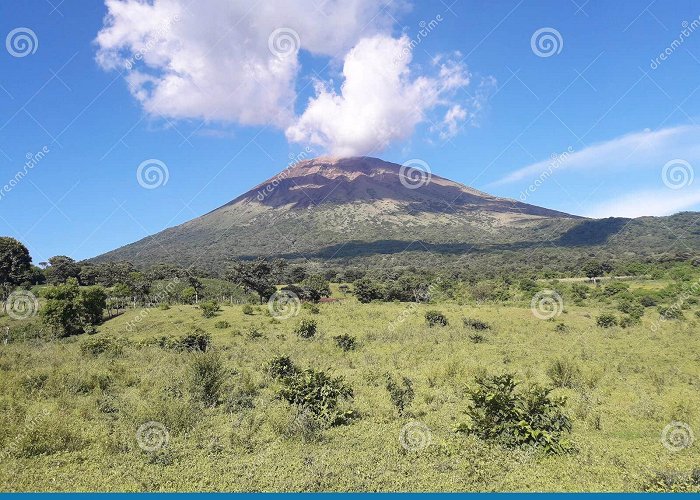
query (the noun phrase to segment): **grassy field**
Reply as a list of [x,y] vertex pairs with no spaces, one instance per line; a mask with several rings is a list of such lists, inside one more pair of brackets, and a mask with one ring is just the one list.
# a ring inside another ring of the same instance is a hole
[[[655,474],[690,474],[700,461],[698,444],[673,452],[662,443],[662,430],[675,420],[700,430],[700,352],[698,318],[691,310],[684,321],[665,321],[652,329],[653,314],[645,313],[641,323],[628,328],[596,326],[596,317],[612,304],[569,305],[555,321],[535,318],[527,302],[489,305],[377,303],[361,304],[349,296],[339,302],[320,304],[318,314],[303,307],[297,316],[282,321],[271,318],[266,307],[255,307],[252,315],[243,313],[243,305],[224,306],[217,316],[206,320],[196,306],[173,306],[169,309],[130,310],[98,327],[98,333],[54,341],[29,340],[0,346],[0,490],[190,491],[194,490],[281,491],[500,491],[523,490],[612,491],[645,489]],[[548,371],[557,360],[576,368],[572,388],[556,388],[555,395],[567,396],[566,413],[572,419],[574,452],[560,455],[506,449],[454,431],[469,404],[464,392],[478,374],[513,372],[525,383],[553,384]],[[300,368],[312,368],[343,377],[355,393],[350,405],[360,416],[349,424],[319,430],[306,424],[293,407],[278,397],[279,383],[265,372],[268,361],[279,355],[289,355]],[[145,344],[162,335],[182,336],[198,326],[212,336],[212,349],[222,357],[226,371],[221,400],[216,406],[203,406],[192,398],[188,379],[196,354]],[[386,375],[411,378],[416,394],[413,402],[401,416],[390,400],[386,387]],[[120,348],[93,355],[80,347],[104,336],[127,340]],[[465,316],[490,323],[483,342],[475,343],[461,321]],[[318,321],[318,334],[307,340],[292,333],[304,317]],[[442,311],[449,320],[448,326],[428,328],[423,315],[430,309]],[[136,435],[146,423],[155,430],[156,449],[146,450]],[[357,349],[344,353],[332,337],[345,333],[357,337]],[[414,434],[413,447],[401,445],[407,429]]]

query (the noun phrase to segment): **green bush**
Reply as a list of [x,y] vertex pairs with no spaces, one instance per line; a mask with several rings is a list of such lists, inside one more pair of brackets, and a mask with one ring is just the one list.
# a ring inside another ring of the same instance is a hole
[[446,317],[441,312],[434,310],[430,310],[425,313],[425,318],[427,323],[429,327],[432,327],[438,325],[443,327],[448,325],[448,321]]
[[383,292],[378,284],[368,278],[363,278],[353,283],[353,293],[361,303],[368,303],[374,300],[382,299],[383,295]]
[[400,383],[388,374],[386,388],[392,402],[397,409],[400,415],[403,415],[405,408],[411,404],[415,396],[412,381],[406,377],[402,377],[402,381]]
[[294,333],[302,338],[310,338],[316,335],[317,331],[317,323],[315,320],[307,319],[302,319],[299,325],[295,328]]
[[574,388],[578,383],[581,377],[581,370],[575,362],[565,358],[554,360],[547,369],[547,373],[555,387],[566,388]]
[[252,315],[254,314],[254,310],[252,306],[249,304],[245,304],[242,308],[242,313],[246,315]]
[[207,351],[211,343],[211,339],[210,335],[199,328],[195,328],[192,332],[181,337],[175,341],[175,348],[192,351],[200,351],[204,352]]
[[477,332],[472,332],[469,336],[470,341],[475,344],[482,343],[486,341],[486,337],[482,334]]
[[696,493],[700,492],[700,468],[694,468],[690,473],[686,473],[674,470],[670,471],[662,471],[656,472],[648,478],[643,486],[643,491],[657,493],[685,493],[692,492]]
[[660,316],[667,320],[679,320],[684,319],[684,315],[681,308],[672,306],[660,306],[658,309]]
[[657,304],[657,300],[654,296],[647,295],[640,298],[640,304],[646,308],[656,306]]
[[300,371],[298,369],[289,356],[277,356],[270,361],[267,366],[267,372],[272,378],[280,379],[296,375]]
[[352,398],[353,394],[352,388],[345,383],[342,377],[333,378],[321,371],[308,369],[282,379],[283,385],[279,393],[287,402],[313,414],[327,425],[334,426],[349,422],[355,415],[354,411],[342,408],[342,403]]
[[618,320],[616,316],[612,314],[607,313],[603,313],[597,317],[596,322],[597,326],[604,328],[610,328],[618,325]]
[[219,320],[221,321],[217,321],[214,325],[215,328],[220,329],[225,329],[230,327],[231,326],[229,322],[225,320]]
[[341,334],[333,337],[335,341],[337,346],[346,352],[352,350],[356,349],[356,338],[347,334]]
[[214,406],[218,403],[226,377],[226,373],[221,356],[216,352],[211,351],[194,354],[189,366],[188,375],[189,386],[190,392],[194,400],[198,401],[206,406]]
[[558,323],[555,327],[555,331],[559,333],[564,333],[568,331],[570,329],[569,328],[566,324],[562,323]]
[[199,307],[202,312],[202,316],[206,318],[210,318],[214,317],[217,313],[221,311],[221,307],[217,302],[213,301],[208,301],[199,303]]
[[104,337],[91,337],[87,339],[80,344],[80,349],[83,354],[89,354],[95,356],[105,353],[115,356],[120,355],[123,351],[124,346],[128,342],[124,339],[118,339],[106,336]]
[[469,318],[463,318],[463,323],[464,327],[470,329],[480,331],[487,330],[491,330],[491,326],[487,323],[480,320]]
[[518,385],[513,374],[476,377],[476,386],[468,389],[467,394],[471,401],[467,413],[471,420],[469,424],[461,424],[456,430],[474,435],[486,441],[491,441],[509,448],[528,446],[540,448],[549,453],[560,453],[569,451],[573,448],[563,434],[571,431],[571,421],[562,411],[565,404],[565,399],[549,397],[551,390],[534,385],[523,391],[516,391]]

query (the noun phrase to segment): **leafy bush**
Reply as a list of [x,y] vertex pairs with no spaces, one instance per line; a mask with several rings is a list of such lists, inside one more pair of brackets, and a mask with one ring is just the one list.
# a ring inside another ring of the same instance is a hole
[[347,334],[342,334],[337,336],[333,337],[337,345],[341,349],[346,352],[352,350],[356,349],[356,338]]
[[299,371],[289,356],[277,356],[268,363],[267,372],[272,378],[280,379],[296,375]]
[[258,327],[252,326],[248,329],[247,336],[250,340],[255,340],[264,337],[264,334]]
[[211,339],[210,335],[199,328],[195,328],[192,332],[183,336],[176,340],[174,348],[192,351],[200,351],[204,352],[207,351],[211,343]]
[[632,317],[640,318],[644,315],[645,309],[641,303],[628,300],[624,300],[619,303],[618,308],[620,311]]
[[388,374],[386,387],[392,402],[397,409],[400,415],[403,415],[405,408],[411,404],[415,396],[412,381],[406,377],[402,377],[401,384]]
[[351,410],[345,410],[340,407],[342,403],[352,398],[353,394],[352,388],[346,385],[342,377],[333,378],[321,371],[308,369],[283,379],[283,386],[280,391],[280,395],[289,403],[310,412],[326,424],[332,426],[347,423],[355,416],[355,412]]
[[644,484],[643,489],[646,492],[662,493],[667,492],[700,492],[700,468],[695,468],[689,473],[685,473],[677,471],[660,471],[653,474]]
[[471,420],[470,424],[461,424],[457,430],[475,435],[483,440],[495,442],[509,448],[528,446],[541,448],[548,453],[560,453],[570,451],[572,447],[562,434],[571,431],[571,421],[562,411],[566,399],[549,397],[552,390],[535,385],[530,386],[528,390],[516,392],[518,384],[512,374],[476,377],[476,387],[468,388],[467,395],[472,400],[467,412]]
[[486,341],[486,337],[482,334],[477,332],[472,332],[469,336],[470,341],[475,344],[482,343]]
[[225,329],[230,327],[231,326],[229,322],[225,320],[219,320],[221,321],[217,321],[214,325],[215,328],[220,329]]
[[245,304],[242,308],[242,313],[246,315],[252,315],[254,314],[254,310],[252,306],[249,304]]
[[597,326],[604,328],[608,328],[613,327],[618,325],[618,321],[616,316],[612,314],[607,313],[603,313],[597,317],[596,322]]
[[207,301],[199,304],[200,309],[202,312],[202,316],[206,318],[210,318],[214,317],[217,313],[221,311],[221,307],[217,302],[213,301]]
[[189,368],[189,384],[190,392],[195,400],[200,402],[206,406],[214,406],[218,403],[221,393],[222,387],[226,377],[226,372],[219,354],[215,352],[210,351],[205,353],[198,353],[193,356]]
[[119,355],[123,352],[123,348],[126,343],[126,339],[118,339],[106,336],[104,337],[91,337],[84,341],[80,345],[80,349],[83,354],[97,356],[103,353],[108,353],[115,356]]
[[361,303],[368,303],[374,300],[382,299],[383,293],[378,284],[368,278],[363,278],[353,283],[353,293]]
[[684,319],[684,315],[682,311],[679,307],[669,306],[660,306],[658,309],[659,314],[665,318],[663,319],[670,320],[679,320]]
[[602,294],[607,297],[611,297],[626,291],[629,290],[629,284],[617,281],[614,281],[605,286],[602,291]]
[[480,331],[487,330],[491,330],[491,326],[487,323],[480,320],[469,318],[463,318],[463,323],[464,327],[470,329]]
[[312,314],[319,314],[320,312],[320,308],[315,304],[307,302],[305,302],[302,306],[302,308],[307,310]]
[[657,301],[655,297],[648,295],[641,297],[640,302],[640,304],[646,308],[648,307],[652,307],[657,305]]
[[308,319],[303,319],[294,331],[299,337],[304,338],[310,338],[316,335],[317,331],[317,321]]
[[547,370],[547,374],[550,378],[555,387],[568,388],[574,388],[579,382],[581,375],[581,371],[577,364],[569,359],[561,358],[552,362]]
[[637,325],[641,323],[641,319],[639,317],[635,316],[625,316],[619,321],[619,325],[623,328],[628,328]]
[[555,331],[559,333],[564,333],[568,331],[570,329],[569,328],[566,324],[562,323],[558,323],[555,327]]
[[440,312],[435,310],[430,310],[425,313],[425,318],[427,323],[429,327],[432,327],[438,325],[443,327],[448,325],[448,321],[446,317]]

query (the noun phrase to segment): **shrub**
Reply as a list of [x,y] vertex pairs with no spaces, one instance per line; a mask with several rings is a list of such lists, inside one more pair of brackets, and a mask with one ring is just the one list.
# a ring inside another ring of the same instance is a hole
[[214,317],[217,313],[221,311],[221,307],[217,302],[213,301],[208,301],[198,304],[202,312],[202,316],[206,318],[210,318]]
[[440,312],[435,310],[430,310],[425,313],[425,318],[427,323],[430,328],[437,325],[442,326],[447,326],[448,322],[447,318]]
[[463,323],[464,327],[469,329],[481,331],[486,330],[490,330],[492,326],[487,323],[480,320],[468,318],[463,318]]
[[303,319],[294,331],[299,337],[304,338],[310,338],[316,335],[317,331],[317,321],[308,319]]
[[247,336],[250,340],[255,340],[264,337],[264,333],[256,327],[252,326],[248,329]]
[[628,300],[624,300],[619,303],[618,308],[620,311],[632,317],[640,318],[644,315],[645,309],[641,303],[635,302]]
[[112,355],[119,355],[123,352],[123,348],[126,342],[125,339],[118,339],[106,336],[104,337],[91,337],[81,343],[80,348],[82,354],[97,356],[103,353],[108,353]]
[[477,332],[474,332],[469,335],[469,338],[472,343],[476,343],[476,344],[485,342],[486,341],[486,337],[482,334]]
[[570,360],[563,358],[553,361],[547,370],[547,374],[550,378],[555,387],[566,388],[574,388],[578,383],[581,376],[581,372],[577,364]]
[[619,325],[623,328],[627,328],[640,324],[641,322],[640,318],[636,316],[625,316],[620,320]]
[[302,306],[302,308],[307,310],[312,314],[319,314],[320,312],[320,308],[315,304],[307,302],[305,302]]
[[382,299],[383,293],[380,287],[375,282],[368,278],[363,278],[353,283],[353,293],[361,303],[368,303],[374,300]]
[[342,334],[337,336],[333,337],[337,345],[341,349],[346,352],[352,350],[356,349],[356,338],[347,334]]
[[242,308],[242,313],[246,315],[252,315],[254,314],[254,310],[252,306],[249,304],[245,304]]
[[602,291],[602,294],[607,297],[611,297],[626,291],[629,290],[629,284],[617,281],[614,281],[605,286]]
[[646,308],[648,307],[652,307],[657,305],[657,301],[655,297],[648,295],[644,296],[640,299],[640,304]]
[[321,371],[308,369],[283,379],[283,386],[280,391],[280,395],[289,403],[310,412],[326,424],[331,426],[345,424],[355,416],[355,411],[341,409],[341,403],[352,398],[353,394],[352,388],[346,385],[342,377],[333,378]]
[[655,473],[649,477],[643,487],[643,491],[648,492],[660,493],[669,492],[693,492],[697,493],[700,489],[700,468],[695,468],[689,473],[685,473],[678,471],[660,471]]
[[518,384],[512,374],[476,377],[476,387],[468,389],[467,394],[471,401],[467,413],[471,420],[470,424],[461,424],[457,430],[478,436],[485,441],[492,441],[509,448],[525,446],[538,447],[549,453],[561,453],[573,449],[563,434],[571,431],[571,424],[569,419],[562,411],[565,403],[565,399],[549,397],[552,390],[535,385],[524,391],[515,392]]
[[220,355],[218,353],[210,351],[205,353],[197,353],[193,357],[189,367],[189,384],[190,392],[195,400],[200,402],[206,406],[214,406],[218,403],[226,374]]
[[658,309],[659,314],[665,318],[663,319],[670,320],[679,320],[684,319],[684,315],[682,311],[679,307],[669,306],[660,306]]
[[570,329],[569,328],[566,324],[562,323],[558,323],[555,327],[555,331],[559,333],[564,333],[568,331]]
[[225,406],[227,411],[232,412],[244,409],[249,409],[254,407],[254,402],[255,398],[258,394],[259,390],[258,386],[249,372],[244,372],[237,381],[233,390],[228,393],[225,398]]
[[401,383],[397,382],[394,378],[388,375],[386,387],[392,402],[397,409],[400,415],[403,415],[405,408],[411,404],[415,396],[412,381],[406,377],[402,377]]
[[280,379],[296,375],[299,371],[289,356],[277,356],[268,363],[267,372],[272,378]]
[[229,322],[224,320],[219,320],[221,321],[217,321],[214,325],[215,328],[220,329],[225,329],[230,327],[231,326]]
[[605,313],[598,316],[596,320],[597,326],[604,328],[608,328],[613,327],[618,325],[618,321],[616,315]]
[[175,340],[175,348],[192,351],[200,351],[204,352],[207,351],[211,343],[211,338],[209,334],[198,328],[195,328],[192,332]]

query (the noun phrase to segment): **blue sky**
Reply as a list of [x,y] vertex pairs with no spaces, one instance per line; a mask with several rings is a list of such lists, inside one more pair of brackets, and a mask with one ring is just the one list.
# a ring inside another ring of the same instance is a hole
[[[0,154],[0,233],[18,238],[29,247],[36,263],[61,253],[79,259],[93,256],[208,212],[280,171],[302,150],[368,153],[398,163],[419,157],[437,174],[494,194],[581,215],[659,215],[700,208],[700,196],[693,168],[700,164],[700,6],[690,0],[623,2],[573,0],[480,2],[344,2],[357,8],[353,13],[337,12],[333,1],[308,0],[293,13],[248,1],[207,0],[185,9],[186,0],[143,2],[110,0],[112,19],[104,2],[29,0],[0,5]],[[167,167],[167,182],[147,190],[137,180],[138,166],[154,158]],[[283,60],[267,52],[273,28],[292,29],[293,54]],[[376,117],[385,148],[379,152],[353,120],[367,112]],[[381,87],[395,76],[381,65],[387,51],[397,54],[400,88]],[[404,115],[408,102],[420,108],[415,124]],[[383,77],[369,78],[362,71],[376,63]],[[39,160],[21,176],[28,155]],[[434,20],[428,34],[419,35],[422,24]],[[405,58],[399,50],[409,44],[411,50]],[[340,90],[344,81],[354,92]],[[248,73],[258,71],[251,83]]]

